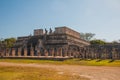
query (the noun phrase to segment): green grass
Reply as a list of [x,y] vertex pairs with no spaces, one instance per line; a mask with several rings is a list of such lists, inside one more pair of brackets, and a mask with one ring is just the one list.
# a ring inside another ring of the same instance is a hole
[[39,68],[25,67],[17,67],[13,66],[15,67],[11,66],[0,66],[0,80],[90,80],[86,78],[85,78],[75,75],[74,76],[69,74],[70,73],[65,72],[67,73],[62,74],[58,74],[58,72],[54,70],[46,68]]
[[73,65],[78,65],[91,66],[109,66],[120,67],[120,60],[110,61],[112,60],[96,60],[98,59],[90,60],[91,59],[86,60],[74,59],[70,59],[72,60],[67,60],[63,63]]
[[100,60],[94,59],[96,60],[89,60],[91,59],[87,60],[75,59],[71,59],[63,61],[59,61],[47,60],[40,60],[26,59],[0,59],[0,62],[8,62],[21,63],[31,63],[44,64],[49,64],[62,65],[79,65],[92,66],[111,66],[120,67],[120,60],[113,60],[115,61],[107,60]]

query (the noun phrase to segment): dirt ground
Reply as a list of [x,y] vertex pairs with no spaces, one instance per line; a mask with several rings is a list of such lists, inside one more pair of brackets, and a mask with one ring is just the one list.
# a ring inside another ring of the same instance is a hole
[[64,74],[64,72],[68,72],[73,75],[77,75],[89,78],[91,80],[120,80],[120,67],[111,67],[97,66],[85,66],[71,65],[59,65],[45,64],[36,64],[32,63],[34,64],[30,63],[32,64],[17,63],[0,62],[0,65],[9,66],[16,66],[31,67],[38,67],[36,68],[42,67],[43,69],[43,67],[51,69],[54,69],[58,71],[58,74]]

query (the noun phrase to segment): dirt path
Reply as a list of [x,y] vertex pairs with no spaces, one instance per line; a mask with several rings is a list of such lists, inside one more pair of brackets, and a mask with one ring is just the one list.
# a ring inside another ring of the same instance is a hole
[[49,68],[57,70],[60,74],[62,74],[66,71],[72,74],[73,75],[78,75],[86,77],[91,79],[92,80],[120,80],[120,67],[105,67],[101,66],[103,67],[97,66],[82,66],[68,65],[59,65],[45,64],[30,64],[16,63],[1,62],[0,61],[0,65],[9,66],[16,66],[31,67],[38,67],[36,68],[42,67]]

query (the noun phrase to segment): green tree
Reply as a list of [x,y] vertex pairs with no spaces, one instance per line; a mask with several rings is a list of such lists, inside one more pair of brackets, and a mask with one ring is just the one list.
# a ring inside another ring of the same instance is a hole
[[89,41],[96,35],[92,33],[80,33],[81,40],[82,39],[83,39],[87,41]]
[[115,44],[116,44],[120,43],[120,40],[115,40],[110,43]]
[[0,49],[5,47],[4,40],[2,37],[0,40]]
[[5,47],[11,48],[9,47],[13,47],[13,46],[16,41],[16,39],[14,38],[7,38],[5,39],[4,40],[4,44],[7,46]]
[[90,43],[94,45],[102,45],[106,44],[106,42],[102,40],[91,40]]

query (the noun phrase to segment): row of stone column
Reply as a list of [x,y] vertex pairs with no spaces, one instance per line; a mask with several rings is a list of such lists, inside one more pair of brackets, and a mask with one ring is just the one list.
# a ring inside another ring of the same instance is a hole
[[79,49],[79,53],[75,55],[78,56],[76,57],[87,59],[120,59],[120,48],[102,48],[102,50],[99,46],[98,48],[92,47],[88,47],[86,48],[81,48]]
[[88,47],[80,48],[79,50],[75,50],[60,48],[55,48],[45,49],[35,48],[35,49],[31,47],[30,49],[26,48],[17,48],[5,49],[1,51],[0,52],[0,56],[57,56],[64,57],[68,56],[69,57],[73,57],[73,56],[78,58],[89,59],[120,59],[120,48],[109,48],[93,47]]
[[71,52],[66,50],[62,48],[56,48],[46,49],[42,49],[36,48],[38,49],[30,48],[31,49],[25,48],[10,48],[12,49],[7,49],[3,50],[0,54],[0,56],[8,56],[6,57],[10,56],[14,56],[12,57],[17,56],[58,56],[62,57],[69,56],[69,57],[73,56]]
[[73,55],[69,55],[67,50],[66,50],[62,48],[52,48],[48,49],[44,49],[43,52],[39,49],[35,50],[38,52],[36,53],[41,55],[39,56],[62,56],[60,57],[64,56],[63,57],[67,56],[71,57]]

